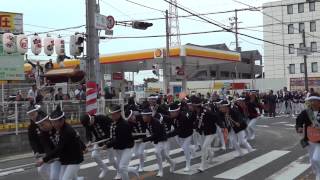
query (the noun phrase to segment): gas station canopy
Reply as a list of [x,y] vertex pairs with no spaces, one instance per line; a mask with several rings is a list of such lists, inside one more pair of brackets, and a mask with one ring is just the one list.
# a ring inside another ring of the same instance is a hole
[[[180,66],[182,63],[182,59],[186,59],[185,60],[187,66],[206,65],[210,65],[214,64],[225,63],[240,62],[241,60],[240,53],[235,52],[231,51],[219,50],[189,45],[185,45],[178,47],[174,47],[170,49],[170,57],[167,61],[167,65]],[[143,70],[151,70],[153,65],[156,64],[162,65],[163,55],[163,47],[158,49],[150,49],[144,50],[119,53],[104,55],[100,55],[100,63],[108,66],[108,70],[111,70],[113,72],[135,72]]]

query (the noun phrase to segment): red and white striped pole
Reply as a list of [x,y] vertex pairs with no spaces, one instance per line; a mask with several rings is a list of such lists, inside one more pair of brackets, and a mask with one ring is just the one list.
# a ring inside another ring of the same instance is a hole
[[97,112],[97,84],[94,82],[90,81],[86,83],[86,112],[91,115],[95,115]]

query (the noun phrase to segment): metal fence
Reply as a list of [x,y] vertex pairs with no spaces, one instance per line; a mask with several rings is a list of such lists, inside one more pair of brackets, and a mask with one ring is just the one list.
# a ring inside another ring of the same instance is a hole
[[[11,102],[7,101],[4,101],[1,106],[0,111],[0,135],[7,134],[14,134],[12,133],[18,134],[22,132],[26,131],[30,121],[26,113],[30,103],[27,101],[15,101]],[[75,125],[80,125],[80,116],[86,112],[86,102],[79,100],[72,100],[68,101],[45,101],[40,104],[43,111],[49,114],[55,109],[59,103],[65,113],[66,118],[68,123]],[[109,100],[99,99],[97,102],[98,106],[97,110],[99,114],[104,114],[108,115],[109,109],[112,104],[116,104],[123,105],[124,101],[119,99],[115,99]]]

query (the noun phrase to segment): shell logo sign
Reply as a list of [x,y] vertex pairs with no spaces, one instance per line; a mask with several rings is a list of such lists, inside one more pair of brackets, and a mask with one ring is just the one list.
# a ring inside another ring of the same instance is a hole
[[163,58],[163,50],[161,49],[156,49],[154,52],[154,58]]

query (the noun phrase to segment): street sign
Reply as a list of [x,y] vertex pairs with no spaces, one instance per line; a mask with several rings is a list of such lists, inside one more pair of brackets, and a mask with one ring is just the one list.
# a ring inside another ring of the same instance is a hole
[[17,13],[4,12],[0,12],[0,34],[8,32],[10,32],[14,34],[23,34],[23,14]]
[[312,54],[311,49],[310,47],[300,47],[302,48],[298,48],[297,51],[297,56],[304,56],[311,55]]
[[123,80],[124,78],[122,73],[120,72],[116,72],[118,73],[113,73],[112,75],[112,79],[115,80]]
[[113,34],[113,30],[107,29],[105,31],[105,35],[107,35],[112,36]]
[[115,20],[114,17],[109,15],[109,16],[106,17],[107,23],[107,27],[109,30],[113,28],[115,24]]
[[103,30],[109,30],[113,28],[115,24],[115,18],[114,20],[113,16],[105,16],[98,13],[96,13],[95,20],[95,25],[96,29]]

